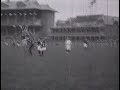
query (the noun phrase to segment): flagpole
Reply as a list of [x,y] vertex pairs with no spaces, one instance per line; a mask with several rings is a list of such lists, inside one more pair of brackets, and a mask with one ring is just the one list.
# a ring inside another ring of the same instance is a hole
[[107,1],[107,26],[108,24],[108,0]]
[[[73,0],[71,2],[71,7],[72,9],[71,8],[72,12],[72,19],[73,17]],[[73,22],[71,22],[72,24],[72,28],[73,26]]]

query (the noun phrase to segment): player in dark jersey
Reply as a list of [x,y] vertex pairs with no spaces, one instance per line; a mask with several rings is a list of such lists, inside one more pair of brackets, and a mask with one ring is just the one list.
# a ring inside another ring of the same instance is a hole
[[27,40],[28,50],[30,55],[32,56],[33,55],[32,52],[33,47],[34,49],[34,44],[32,40],[30,38]]

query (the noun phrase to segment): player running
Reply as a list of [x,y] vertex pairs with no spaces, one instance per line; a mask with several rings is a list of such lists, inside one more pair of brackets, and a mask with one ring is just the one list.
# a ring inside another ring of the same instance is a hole
[[71,40],[67,38],[65,42],[65,48],[67,53],[70,53],[71,49],[72,42],[71,41]]
[[37,49],[40,56],[42,55],[41,49],[41,45],[42,43],[40,38],[37,42]]
[[87,40],[83,40],[83,47],[86,48],[88,47],[88,43]]
[[44,56],[44,52],[46,51],[46,44],[45,40],[41,40],[41,39],[37,42],[37,46],[38,52],[40,56]]

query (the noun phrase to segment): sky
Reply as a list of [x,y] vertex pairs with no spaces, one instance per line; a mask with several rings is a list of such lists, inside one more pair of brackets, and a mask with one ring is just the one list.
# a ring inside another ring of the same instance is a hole
[[[55,21],[60,20],[65,20],[70,17],[72,17],[84,15],[98,14],[102,14],[107,15],[107,9],[108,11],[108,15],[113,16],[119,16],[119,0],[108,0],[108,10],[107,7],[107,0],[96,0],[96,2],[91,9],[89,8],[90,2],[93,0],[36,0],[39,1],[40,4],[48,4],[49,6],[57,11],[55,15]],[[1,0],[4,1],[6,0]],[[10,0],[12,1],[14,0]]]

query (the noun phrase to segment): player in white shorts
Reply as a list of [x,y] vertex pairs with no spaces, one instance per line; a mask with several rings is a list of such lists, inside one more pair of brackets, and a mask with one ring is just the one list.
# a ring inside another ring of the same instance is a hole
[[37,49],[40,56],[41,56],[41,41],[38,41],[37,44]]
[[44,51],[46,51],[46,44],[45,40],[41,41],[38,41],[37,44],[37,49],[40,56],[43,56],[44,55]]
[[88,46],[87,40],[83,40],[83,47],[85,48],[89,47]]
[[66,39],[65,44],[65,48],[67,53],[70,53],[71,49],[71,47],[72,43],[70,39]]
[[27,46],[27,42],[28,38],[24,36],[23,37],[22,42],[22,46]]

